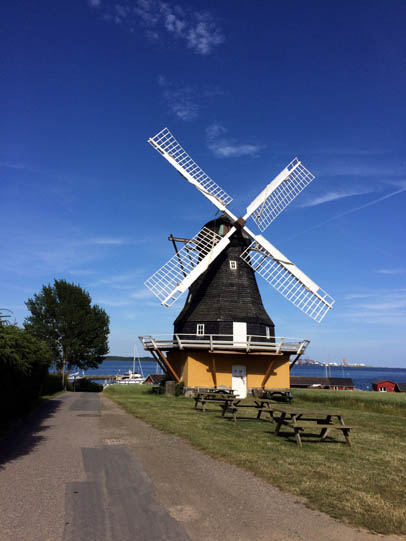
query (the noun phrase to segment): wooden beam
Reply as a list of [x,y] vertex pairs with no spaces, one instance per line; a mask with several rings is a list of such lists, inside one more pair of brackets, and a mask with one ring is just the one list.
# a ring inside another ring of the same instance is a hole
[[154,351],[156,352],[161,361],[167,369],[167,373],[169,373],[169,375],[173,377],[177,383],[180,383],[180,379],[167,359],[160,350],[156,347]]
[[163,371],[166,373],[167,373],[167,369],[166,369],[165,365],[163,365],[157,354],[156,356],[154,350],[151,350],[152,355],[155,360]]
[[178,260],[180,266],[182,270],[182,272],[185,278],[187,276],[183,266],[183,264],[177,248],[176,241],[176,240],[171,233],[168,238],[168,240],[171,240],[173,244]]
[[293,361],[290,366],[290,370],[293,367],[302,354],[303,353],[299,353]]
[[215,360],[215,356],[213,355],[211,359],[210,366],[212,376],[215,388],[216,387],[217,387],[216,367]]
[[271,359],[268,367],[262,382],[261,387],[264,388],[271,374],[272,368],[274,364],[276,361],[276,359]]

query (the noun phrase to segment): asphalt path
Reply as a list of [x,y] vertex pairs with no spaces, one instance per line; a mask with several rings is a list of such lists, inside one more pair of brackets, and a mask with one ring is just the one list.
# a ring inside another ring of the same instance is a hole
[[[295,541],[321,540],[326,541],[377,541],[378,537],[346,526],[321,513],[306,508],[302,500],[282,492],[241,469],[213,459],[194,449],[180,439],[160,432],[127,414],[106,397],[95,393],[67,393],[46,403],[15,430],[0,442],[0,541],[62,541],[197,540],[246,541],[250,540]],[[379,537],[386,540],[399,540],[399,537]]]

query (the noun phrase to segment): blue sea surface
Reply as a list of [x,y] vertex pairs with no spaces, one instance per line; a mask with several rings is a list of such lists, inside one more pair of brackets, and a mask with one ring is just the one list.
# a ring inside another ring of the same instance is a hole
[[337,366],[299,366],[295,365],[291,371],[291,375],[295,376],[334,377],[343,377],[352,379],[356,389],[367,390],[372,390],[371,383],[376,380],[384,379],[392,381],[397,383],[402,382],[406,382],[406,369],[398,368],[372,367],[359,367]]
[[[406,382],[406,369],[398,368],[373,367],[323,366],[312,365],[308,366],[301,366],[295,365],[291,371],[291,375],[295,376],[336,377],[352,378],[355,388],[365,390],[372,390],[371,383],[376,380],[381,379],[387,379],[396,382]],[[133,361],[110,361],[106,360],[96,369],[90,369],[86,371],[86,375],[90,377],[94,375],[98,376],[103,375],[107,376],[121,374],[133,369]],[[163,373],[154,360],[148,361],[136,362],[135,367],[135,371],[146,376],[152,373]]]
[[136,361],[134,368],[133,361],[111,361],[107,360],[101,363],[97,369],[88,369],[85,373],[88,377],[104,375],[109,376],[123,374],[135,368],[135,371],[145,377],[151,373],[156,374],[163,373],[159,366],[155,361]]

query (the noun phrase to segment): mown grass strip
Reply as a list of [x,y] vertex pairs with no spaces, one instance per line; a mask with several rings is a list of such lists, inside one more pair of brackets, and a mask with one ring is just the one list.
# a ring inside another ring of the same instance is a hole
[[246,419],[239,418],[236,424],[222,418],[220,407],[212,405],[206,413],[193,410],[194,402],[190,399],[182,397],[175,398],[162,395],[151,395],[144,386],[111,386],[105,393],[129,412],[159,429],[182,437],[193,445],[214,457],[222,459],[251,471],[279,488],[307,498],[309,506],[323,511],[336,518],[378,533],[399,535],[406,534],[406,471],[404,464],[406,453],[406,430],[405,415],[406,395],[389,395],[382,396],[377,393],[309,390],[294,390],[294,405],[322,409],[339,409],[343,413],[346,424],[356,427],[351,436],[353,447],[343,444],[341,434],[324,442],[303,434],[303,449],[298,448],[291,432],[281,431],[282,437],[276,437],[273,433],[275,425],[268,420],[258,421],[254,419],[255,412],[246,412]]

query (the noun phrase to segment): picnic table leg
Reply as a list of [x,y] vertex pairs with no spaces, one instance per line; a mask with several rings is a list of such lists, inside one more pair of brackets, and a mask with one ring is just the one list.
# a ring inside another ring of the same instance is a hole
[[[322,441],[323,440],[327,437],[328,431],[328,429],[327,428],[323,428],[320,433],[320,437]],[[328,424],[331,422],[331,415],[328,415],[323,423]]]
[[195,399],[195,404],[194,408],[197,409],[197,406],[199,399],[200,398],[196,397],[195,397],[194,401]]
[[277,421],[277,425],[275,429],[275,435],[279,435],[279,432],[282,425],[286,416],[286,413],[281,413],[281,414]]
[[326,428],[322,429],[320,436],[321,440],[324,440],[327,436],[330,430],[329,428]]
[[[342,430],[347,443],[348,443],[349,446],[351,446],[350,437],[349,438],[350,429],[344,429]],[[345,425],[344,421],[341,415],[338,418],[341,425]]]
[[295,427],[294,428],[295,435],[297,446],[298,444],[301,448],[302,446],[302,444],[300,434],[300,429]]
[[344,429],[341,431],[343,431],[345,439],[349,446],[351,446],[350,437],[349,439],[349,434],[350,430],[348,429]]

